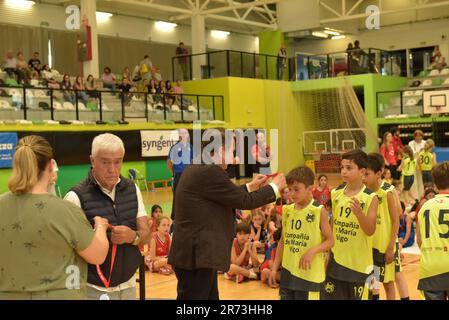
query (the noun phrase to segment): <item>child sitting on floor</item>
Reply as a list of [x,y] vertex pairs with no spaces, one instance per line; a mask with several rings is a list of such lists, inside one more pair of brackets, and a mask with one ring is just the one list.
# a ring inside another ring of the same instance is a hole
[[243,223],[239,223],[236,227],[236,238],[234,239],[231,251],[231,263],[229,271],[224,275],[227,280],[233,280],[239,283],[243,282],[245,278],[252,279],[258,279],[258,273],[259,261],[257,255],[256,247],[250,238],[251,229],[250,225]]
[[149,254],[145,257],[145,262],[151,272],[158,272],[165,275],[173,274],[173,269],[168,263],[168,255],[171,245],[171,240],[170,236],[168,232],[170,225],[170,219],[165,216],[161,216],[156,220],[157,228],[157,232],[153,233],[152,238],[150,243],[150,247]]

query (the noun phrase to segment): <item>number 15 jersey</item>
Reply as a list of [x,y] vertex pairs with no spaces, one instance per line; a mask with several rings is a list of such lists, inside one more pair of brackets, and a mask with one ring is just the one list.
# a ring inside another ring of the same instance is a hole
[[432,291],[449,290],[449,194],[439,194],[432,199],[427,201],[420,210],[418,214],[419,228],[422,243],[421,248],[421,256],[418,289]]

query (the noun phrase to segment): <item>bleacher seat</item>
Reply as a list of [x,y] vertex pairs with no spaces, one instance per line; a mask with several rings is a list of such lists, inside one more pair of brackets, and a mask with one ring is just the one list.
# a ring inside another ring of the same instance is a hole
[[174,104],[171,106],[171,111],[175,112],[179,112],[181,111],[178,105]]
[[47,96],[44,90],[35,90],[34,96],[37,98],[46,98]]
[[449,75],[449,68],[445,68],[447,69],[442,69],[440,73],[440,75]]
[[197,112],[198,111],[196,107],[192,105],[188,106],[188,111],[193,112]]
[[63,105],[63,109],[66,110],[71,110],[71,111],[75,110],[75,106],[70,102],[64,102]]
[[54,101],[53,104],[53,108],[56,110],[64,110],[64,109],[60,102],[56,101]]
[[428,76],[436,76],[440,75],[440,71],[436,69],[435,69],[431,71]]
[[84,111],[88,110],[84,104],[84,103],[79,101],[78,104],[78,109]]
[[22,92],[15,88],[11,88],[13,89],[9,89],[8,94],[9,92],[9,95],[13,96],[22,97]]
[[7,100],[0,100],[0,109],[4,109],[9,110],[13,109],[10,104]]

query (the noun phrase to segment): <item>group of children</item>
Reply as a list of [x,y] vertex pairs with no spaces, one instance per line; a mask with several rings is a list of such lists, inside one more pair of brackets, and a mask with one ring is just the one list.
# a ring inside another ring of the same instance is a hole
[[[447,299],[449,290],[449,256],[447,252],[449,245],[449,223],[445,216],[449,211],[449,163],[438,164],[431,172],[431,177],[439,191],[438,196],[433,188],[428,188],[423,198],[415,210],[417,217],[405,215],[405,205],[400,200],[400,191],[384,179],[385,162],[382,155],[375,153],[367,154],[360,150],[353,150],[342,155],[341,172],[342,184],[331,191],[327,189],[327,177],[319,176],[319,187],[314,188],[314,174],[311,169],[301,166],[291,171],[287,176],[289,191],[282,199],[287,199],[281,208],[276,206],[272,209],[282,222],[277,228],[272,228],[268,234],[268,251],[258,273],[257,240],[247,222],[239,222],[237,229],[237,235],[233,245],[231,260],[232,265],[225,277],[238,281],[259,278],[273,287],[280,286],[280,299],[322,299],[326,300],[343,299],[361,300],[366,299],[379,299],[379,286],[382,282],[388,299],[395,299],[397,287],[401,300],[409,300],[408,286],[401,266],[400,247],[404,246],[415,237],[409,226],[415,222],[418,242],[423,252],[421,260],[418,288],[426,299]],[[252,213],[250,223],[260,226],[260,220]],[[420,158],[421,164],[427,162]],[[422,171],[428,171],[422,165]],[[425,225],[420,230],[420,223]]]

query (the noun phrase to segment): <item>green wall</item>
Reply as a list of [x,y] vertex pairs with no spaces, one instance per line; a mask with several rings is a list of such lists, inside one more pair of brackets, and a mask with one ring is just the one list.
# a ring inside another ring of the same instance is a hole
[[[277,56],[277,55],[282,44],[287,45],[284,35],[281,31],[264,31],[259,33],[259,53],[262,54]],[[268,79],[276,79],[277,75],[276,66],[276,58],[268,58]],[[259,73],[264,77],[262,78],[267,78],[265,73],[267,63],[264,57],[259,57]],[[284,80],[288,80],[288,73],[286,68],[284,75]]]

